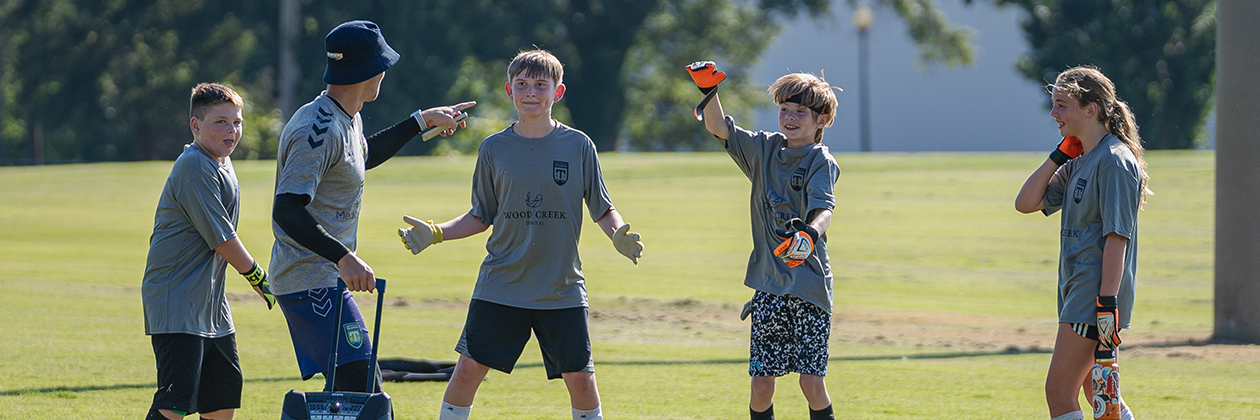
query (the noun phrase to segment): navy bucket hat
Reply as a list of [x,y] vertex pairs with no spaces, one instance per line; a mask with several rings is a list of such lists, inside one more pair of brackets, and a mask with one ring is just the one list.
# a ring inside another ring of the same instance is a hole
[[399,61],[399,55],[387,44],[378,27],[375,23],[363,20],[357,20],[344,23],[333,29],[326,37],[327,64],[323,77],[324,83],[336,85],[351,85],[365,81],[385,71]]

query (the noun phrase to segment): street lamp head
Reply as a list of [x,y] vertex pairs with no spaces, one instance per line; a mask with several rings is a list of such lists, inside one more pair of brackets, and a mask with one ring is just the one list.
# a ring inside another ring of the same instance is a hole
[[857,6],[852,15],[852,21],[855,27],[861,32],[867,31],[873,23],[874,19],[873,10],[864,3]]

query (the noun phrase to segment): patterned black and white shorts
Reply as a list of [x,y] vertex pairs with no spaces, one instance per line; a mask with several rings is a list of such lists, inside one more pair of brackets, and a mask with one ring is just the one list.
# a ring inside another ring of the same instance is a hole
[[749,372],[750,376],[783,376],[791,372],[821,376],[826,376],[829,353],[828,344],[831,323],[831,315],[814,304],[792,295],[778,295],[757,291],[752,300],[752,323]]

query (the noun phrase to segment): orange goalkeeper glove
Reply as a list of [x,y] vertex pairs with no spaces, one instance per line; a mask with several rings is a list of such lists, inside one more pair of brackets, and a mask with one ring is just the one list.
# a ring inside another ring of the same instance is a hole
[[1056,149],[1051,152],[1049,156],[1057,165],[1061,166],[1069,160],[1080,156],[1083,152],[1083,146],[1078,138],[1074,136],[1068,136],[1063,139]]
[[706,95],[717,87],[726,77],[725,73],[717,70],[715,62],[711,61],[699,61],[686,66],[693,80],[702,93]]
[[703,121],[703,112],[707,105],[716,95],[716,88],[726,77],[725,73],[717,70],[716,65],[713,61],[699,61],[691,64],[686,67],[696,85],[704,95],[702,99],[696,107],[693,112],[694,117],[699,121]]
[[819,235],[817,230],[798,218],[794,218],[785,223],[785,232],[775,232],[783,241],[774,251],[775,255],[785,262],[790,269],[800,265],[812,254]]
[[1098,333],[1098,340],[1104,346],[1110,349],[1115,349],[1122,343],[1119,334],[1118,322],[1119,314],[1117,296],[1100,296],[1096,297],[1096,317]]

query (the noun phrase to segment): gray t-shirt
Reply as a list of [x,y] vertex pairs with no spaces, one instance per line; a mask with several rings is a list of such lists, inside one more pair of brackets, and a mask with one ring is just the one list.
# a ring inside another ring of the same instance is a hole
[[141,290],[145,319],[145,335],[182,333],[211,338],[223,337],[235,332],[224,289],[226,262],[213,248],[236,236],[239,208],[239,185],[229,157],[222,165],[194,144],[187,145],[172,167],[158,202]]
[[752,183],[750,206],[753,246],[746,273],[745,286],[776,295],[793,295],[813,304],[830,314],[832,307],[832,281],[827,244],[827,234],[823,233],[815,245],[815,252],[801,265],[791,269],[774,254],[774,249],[783,241],[774,232],[783,229],[786,222],[792,218],[806,219],[810,211],[817,209],[832,210],[835,205],[834,187],[840,172],[837,164],[825,145],[820,144],[798,149],[785,148],[787,138],[780,132],[752,132],[736,126],[731,118],[727,116],[726,123],[730,134],[726,144],[726,151]]
[[1131,150],[1113,135],[1108,134],[1089,153],[1071,160],[1058,169],[1051,179],[1044,196],[1044,214],[1048,216],[1061,209],[1061,241],[1058,302],[1059,322],[1096,324],[1095,298],[1100,291],[1103,250],[1107,235],[1113,233],[1128,238],[1122,278],[1118,295],[1120,318],[1118,323],[1121,328],[1129,328],[1134,299],[1137,246],[1137,215],[1141,190],[1141,170]]
[[[298,109],[284,127],[277,153],[276,195],[289,193],[309,196],[312,200],[306,207],[318,224],[352,251],[356,249],[358,216],[363,192],[367,143],[362,131],[362,122],[359,113],[351,117],[325,93]],[[273,221],[272,227],[275,238],[271,256],[270,275],[271,289],[277,296],[314,289],[336,287],[338,266],[296,242]]]
[[510,127],[489,137],[481,144],[473,178],[471,215],[479,217],[483,223],[494,226],[486,245],[488,253],[481,267],[472,297],[508,306],[530,309],[557,309],[587,306],[587,295],[577,247],[581,232],[583,199],[592,219],[597,220],[613,207],[603,179],[594,144],[583,132],[558,123],[558,127],[543,138],[526,138],[515,134]]

